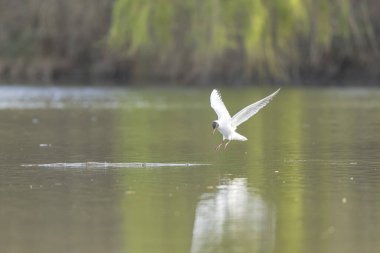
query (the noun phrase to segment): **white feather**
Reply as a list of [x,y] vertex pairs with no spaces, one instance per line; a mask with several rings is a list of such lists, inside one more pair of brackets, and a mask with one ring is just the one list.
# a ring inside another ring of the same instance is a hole
[[218,120],[226,120],[231,119],[231,117],[222,100],[221,97],[220,93],[215,89],[214,89],[211,94],[210,99],[211,106],[214,110],[216,113],[218,117]]
[[257,113],[270,102],[275,95],[281,90],[279,89],[270,95],[246,107],[237,113],[232,117],[231,123],[232,127],[236,127],[243,123],[244,122]]

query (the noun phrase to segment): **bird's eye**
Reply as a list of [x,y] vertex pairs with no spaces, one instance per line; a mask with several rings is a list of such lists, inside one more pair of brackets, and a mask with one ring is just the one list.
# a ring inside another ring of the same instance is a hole
[[212,128],[214,129],[218,127],[218,126],[217,122],[213,121],[215,122],[212,122]]

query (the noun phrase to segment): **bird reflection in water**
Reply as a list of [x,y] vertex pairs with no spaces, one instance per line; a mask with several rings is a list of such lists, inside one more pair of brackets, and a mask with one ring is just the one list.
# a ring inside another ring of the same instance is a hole
[[197,206],[192,238],[191,253],[206,252],[272,252],[274,244],[276,219],[274,208],[266,203],[263,198],[248,187],[246,178],[235,178],[220,185],[215,193],[207,193],[203,194]]

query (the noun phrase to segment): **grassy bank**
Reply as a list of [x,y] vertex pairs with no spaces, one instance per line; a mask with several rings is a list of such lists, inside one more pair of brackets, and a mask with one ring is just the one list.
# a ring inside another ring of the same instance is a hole
[[172,81],[188,84],[206,83],[215,81],[234,84],[256,82],[287,82],[291,81],[308,83],[319,79],[325,83],[338,82],[376,83],[380,78],[379,47],[380,21],[376,12],[380,5],[374,0],[360,1],[338,0],[293,0],[289,1],[239,0],[234,1],[216,0],[195,1],[167,0],[152,1],[144,0],[65,0],[31,0],[26,3],[21,0],[0,0],[0,78],[1,82],[18,81],[41,82],[64,81],[153,81]]

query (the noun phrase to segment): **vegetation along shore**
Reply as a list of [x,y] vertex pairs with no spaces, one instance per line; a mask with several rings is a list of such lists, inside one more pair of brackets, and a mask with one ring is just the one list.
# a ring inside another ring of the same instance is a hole
[[267,83],[278,82],[311,83],[316,80],[326,83],[337,82],[341,83],[356,82],[360,84],[377,84],[380,78],[380,41],[380,18],[377,14],[380,4],[374,0],[355,1],[351,0],[293,0],[289,1],[275,0],[237,0],[233,1],[213,0],[195,1],[161,0],[157,1],[127,0],[28,0],[0,0],[0,82],[108,81],[124,83],[142,81],[159,81],[189,84],[205,84],[215,81],[233,84],[259,82]]

